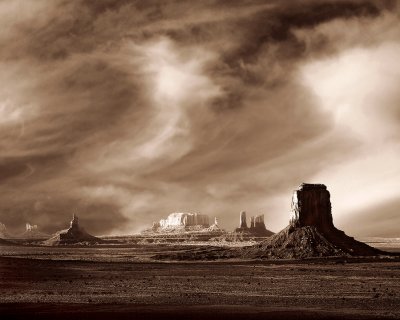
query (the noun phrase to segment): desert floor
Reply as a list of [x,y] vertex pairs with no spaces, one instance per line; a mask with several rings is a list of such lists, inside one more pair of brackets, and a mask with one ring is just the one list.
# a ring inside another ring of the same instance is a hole
[[[316,259],[297,261],[227,261],[205,262],[154,262],[149,257],[158,250],[149,248],[60,248],[20,247],[0,247],[0,315],[6,319],[18,318],[41,319],[150,319],[157,318],[182,319],[186,318],[195,319],[366,319],[380,318],[400,319],[400,263],[398,258],[391,257],[380,259]],[[170,250],[184,250],[172,246]]]

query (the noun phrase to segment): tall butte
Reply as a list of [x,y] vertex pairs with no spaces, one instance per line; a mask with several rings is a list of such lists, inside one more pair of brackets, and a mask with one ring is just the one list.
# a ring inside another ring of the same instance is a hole
[[78,217],[73,213],[73,217],[70,223],[70,227],[68,229],[59,231],[51,238],[43,242],[44,244],[49,245],[59,245],[74,244],[81,243],[94,244],[102,242],[102,240],[98,238],[87,233],[85,229],[80,226]]
[[266,258],[299,258],[325,256],[341,256],[345,255],[358,256],[372,256],[386,253],[356,240],[335,227],[333,223],[330,194],[325,185],[321,184],[309,184],[303,183],[293,192],[292,201],[292,209],[289,224],[286,228],[254,247],[249,247],[243,251],[243,255],[248,256]]
[[313,226],[322,232],[328,232],[334,228],[331,207],[330,194],[325,185],[321,184],[310,184],[302,183],[298,189],[293,192],[292,201],[292,216],[290,220],[291,224],[298,227]]

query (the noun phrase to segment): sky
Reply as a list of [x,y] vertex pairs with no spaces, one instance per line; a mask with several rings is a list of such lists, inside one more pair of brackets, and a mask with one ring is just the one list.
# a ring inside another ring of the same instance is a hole
[[197,212],[218,218],[220,226],[230,231],[238,225],[240,211],[245,210],[248,215],[264,214],[267,228],[276,232],[288,225],[292,192],[303,182],[326,184],[331,194],[333,218],[336,226],[352,236],[399,236],[400,210],[400,6],[397,1],[312,1],[205,0],[199,1],[51,0],[0,0],[0,220],[12,233],[22,232],[26,222],[37,224],[42,231],[51,233],[67,227],[73,213],[77,214],[86,229],[96,235],[137,233],[172,212]]

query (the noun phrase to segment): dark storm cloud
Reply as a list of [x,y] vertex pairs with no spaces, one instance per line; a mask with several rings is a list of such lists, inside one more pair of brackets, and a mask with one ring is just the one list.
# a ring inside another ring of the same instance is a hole
[[[16,230],[28,220],[49,232],[61,228],[75,210],[90,231],[98,233],[136,231],[173,211],[197,211],[219,216],[222,224],[229,228],[234,226],[237,211],[247,209],[252,213],[265,213],[270,228],[277,229],[286,223],[291,190],[302,181],[319,177],[331,181],[325,167],[352,165],[352,159],[364,147],[329,108],[322,107],[318,95],[308,87],[316,79],[306,77],[314,62],[338,56],[356,46],[368,50],[387,42],[398,42],[398,18],[396,1],[305,1],[290,3],[279,1],[105,1],[0,1],[0,65],[2,69],[0,96],[0,195],[0,221]],[[386,104],[393,114],[398,114],[393,106],[399,98],[391,93]],[[377,56],[390,56],[391,48],[378,51]],[[323,67],[312,73],[324,78]]]

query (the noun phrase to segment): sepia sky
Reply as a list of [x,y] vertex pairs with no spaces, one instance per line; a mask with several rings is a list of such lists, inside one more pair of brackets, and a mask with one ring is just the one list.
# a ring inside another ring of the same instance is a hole
[[78,214],[88,231],[95,234],[128,233],[137,232],[173,212],[198,212],[218,217],[221,226],[229,230],[237,226],[241,209],[250,215],[265,213],[266,227],[276,232],[287,225],[292,191],[302,182],[325,183],[331,193],[334,221],[337,227],[354,236],[399,236],[400,211],[400,6],[397,1],[228,1],[206,0],[199,1],[49,0],[0,0],[0,220],[13,232],[22,232],[26,221],[38,225],[42,231],[51,232],[67,227],[73,211]]

